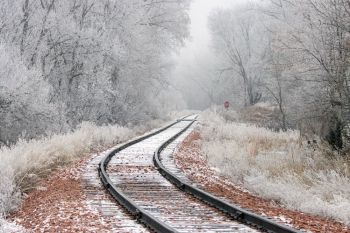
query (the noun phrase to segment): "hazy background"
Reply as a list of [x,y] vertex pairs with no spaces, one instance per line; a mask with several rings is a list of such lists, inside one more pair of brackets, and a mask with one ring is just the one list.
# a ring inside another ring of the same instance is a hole
[[199,83],[199,72],[202,76],[206,72],[203,60],[208,60],[205,62],[210,62],[210,59],[214,57],[211,52],[210,43],[211,38],[208,27],[208,17],[211,11],[217,8],[230,8],[245,1],[235,0],[194,0],[192,4],[189,12],[191,20],[190,28],[191,36],[189,40],[187,40],[185,45],[178,53],[174,54],[174,58],[176,61],[176,67],[173,71],[172,76],[172,84],[182,95],[185,101],[190,109],[203,109],[209,107],[211,104],[210,100],[205,92],[206,87],[201,85],[206,85],[204,81]]
[[241,1],[229,0],[219,0],[215,1],[211,0],[194,0],[191,6],[190,13],[191,22],[190,27],[191,35],[191,39],[187,41],[186,46],[180,50],[177,58],[180,63],[179,66],[183,65],[187,61],[193,62],[196,57],[208,51],[209,41],[210,43],[210,37],[208,27],[207,28],[208,17],[211,11],[216,8],[226,8],[233,5]]

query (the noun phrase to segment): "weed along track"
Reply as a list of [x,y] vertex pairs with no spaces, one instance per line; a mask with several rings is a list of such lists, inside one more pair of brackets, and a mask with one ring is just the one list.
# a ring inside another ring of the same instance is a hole
[[166,160],[163,166],[163,158],[167,155],[164,153],[174,147],[175,140],[184,133],[195,122],[196,116],[188,116],[171,124],[160,130],[130,142],[116,149],[103,158],[99,165],[99,174],[104,186],[113,197],[137,219],[148,227],[157,232],[264,232],[298,232],[286,226],[280,225],[271,221],[229,204],[189,184],[184,177],[167,169]]

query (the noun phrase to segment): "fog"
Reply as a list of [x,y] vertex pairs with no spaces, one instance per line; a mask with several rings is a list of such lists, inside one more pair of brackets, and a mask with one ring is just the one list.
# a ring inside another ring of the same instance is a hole
[[[190,109],[204,109],[210,106],[211,102],[204,90],[206,85],[205,80],[199,80],[197,72],[205,72],[205,67],[203,67],[203,60],[209,60],[213,56],[210,44],[211,36],[208,27],[208,17],[211,11],[218,8],[233,8],[234,6],[243,2],[238,0],[219,0],[215,1],[209,0],[194,0],[191,5],[189,14],[191,19],[190,28],[190,38],[186,40],[185,46],[177,53],[173,55],[177,65],[172,74],[172,84],[182,95],[185,101]],[[204,70],[198,70],[201,66]]]

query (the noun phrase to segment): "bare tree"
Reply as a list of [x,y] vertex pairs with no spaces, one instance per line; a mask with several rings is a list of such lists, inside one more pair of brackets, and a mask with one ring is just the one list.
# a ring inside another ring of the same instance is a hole
[[217,53],[222,54],[224,66],[232,68],[227,71],[233,71],[232,75],[234,78],[237,74],[241,78],[244,88],[246,98],[245,99],[245,105],[253,105],[261,100],[262,94],[259,90],[260,75],[256,72],[257,61],[261,55],[259,46],[255,42],[258,31],[257,30],[257,22],[254,18],[254,12],[249,8],[244,7],[233,10],[218,10],[212,13],[210,20],[210,27],[213,38],[213,43]]

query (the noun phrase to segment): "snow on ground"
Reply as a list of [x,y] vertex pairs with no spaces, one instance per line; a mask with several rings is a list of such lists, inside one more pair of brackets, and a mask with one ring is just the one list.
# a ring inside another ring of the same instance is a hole
[[186,178],[191,180],[188,182],[194,184],[212,194],[223,199],[228,202],[249,210],[259,215],[272,218],[274,221],[284,223],[290,226],[310,232],[349,232],[350,230],[345,225],[338,222],[320,217],[314,216],[301,212],[289,210],[273,201],[259,197],[231,181],[229,177],[223,177],[218,169],[209,166],[205,158],[202,154],[200,148],[200,143],[201,138],[198,131],[195,131],[189,135],[178,149],[175,156],[175,160],[177,167],[181,169]]
[[210,165],[215,167],[234,182],[255,193],[262,197],[274,200],[287,208],[334,219],[350,225],[350,175],[349,162],[336,155],[329,157],[329,151],[321,146],[316,148],[307,148],[300,144],[299,135],[297,131],[275,132],[267,129],[226,120],[214,112],[207,111],[201,115],[202,126],[200,130],[202,138],[201,149]]
[[2,218],[0,218],[0,233],[24,233],[26,232],[24,228],[20,226],[15,224],[16,223],[9,222]]

